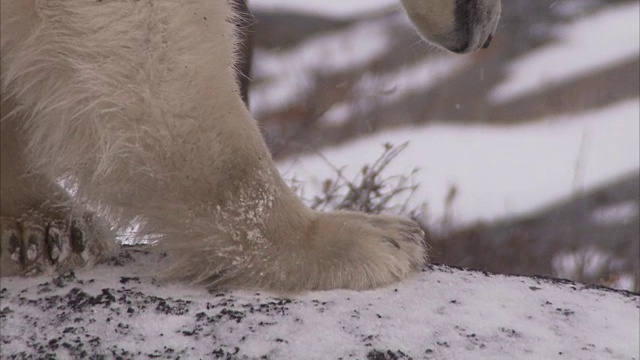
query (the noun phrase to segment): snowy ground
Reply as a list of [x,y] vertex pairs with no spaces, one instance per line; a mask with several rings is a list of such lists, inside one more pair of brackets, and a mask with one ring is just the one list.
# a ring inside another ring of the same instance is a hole
[[155,255],[129,250],[136,260],[122,265],[102,265],[92,270],[64,277],[3,278],[0,294],[2,359],[43,358],[109,358],[132,359],[142,358],[305,359],[613,359],[627,360],[639,359],[640,298],[637,294],[549,279],[502,276],[432,265],[410,280],[382,289],[361,292],[338,290],[285,296],[247,291],[212,292],[177,284],[160,284],[140,271],[142,266],[152,266],[160,261]]

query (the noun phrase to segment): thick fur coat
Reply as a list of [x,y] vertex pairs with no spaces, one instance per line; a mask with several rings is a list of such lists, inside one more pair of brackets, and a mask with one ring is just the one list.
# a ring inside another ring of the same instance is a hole
[[[139,234],[150,236],[171,258],[171,265],[161,270],[164,276],[212,286],[247,287],[286,291],[338,288],[367,289],[400,280],[422,266],[426,257],[421,229],[413,222],[399,218],[347,212],[319,213],[306,208],[279,176],[256,123],[239,96],[234,67],[235,59],[234,11],[227,0],[104,0],[100,1],[32,0],[1,0],[2,149],[1,210],[3,228],[0,267],[2,275],[61,270],[90,264],[109,256],[115,248],[114,232],[139,222]],[[499,10],[499,0],[468,1],[492,9],[473,18],[460,18],[455,0],[403,0],[412,21],[431,23],[437,19],[437,26],[417,26],[423,36],[452,50],[462,52],[478,49],[494,30]],[[59,186],[62,181],[72,190],[73,196]],[[422,14],[431,3],[432,13]],[[461,20],[468,30],[459,30]]]

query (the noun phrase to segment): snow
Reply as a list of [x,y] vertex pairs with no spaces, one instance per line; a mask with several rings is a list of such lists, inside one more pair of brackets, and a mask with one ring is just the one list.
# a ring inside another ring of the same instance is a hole
[[600,225],[604,225],[611,226],[611,225],[629,223],[639,216],[640,212],[638,201],[629,200],[626,201],[607,206],[600,207],[594,210],[591,215],[591,221]]
[[317,36],[310,40],[287,51],[280,51],[256,50],[256,58],[261,59],[255,62],[252,68],[255,85],[251,90],[251,108],[254,113],[263,112],[293,104],[300,100],[314,86],[314,74],[321,73],[333,74],[359,67],[363,67],[384,52],[388,47],[391,39],[386,21],[375,20],[359,22],[343,30]]
[[[553,265],[555,272],[561,277],[567,277],[578,278],[582,274],[593,277],[602,272],[602,270],[607,268],[615,261],[614,257],[596,248],[588,247],[577,251],[558,254],[553,258]],[[620,286],[625,284],[616,284]]]
[[551,4],[550,8],[554,13],[563,17],[570,18],[582,14],[586,13],[590,9],[599,5],[599,0],[564,0],[566,1],[559,2],[555,1]]
[[[252,75],[254,84],[251,89],[251,111],[257,114],[273,111],[300,103],[314,88],[316,74],[338,74],[365,68],[384,53],[389,47],[392,40],[390,30],[391,24],[400,24],[410,26],[404,14],[398,14],[389,18],[364,20],[338,31],[324,33],[287,50],[271,50],[257,49]],[[398,70],[382,73],[367,72],[354,84],[352,97],[358,99],[359,105],[348,102],[335,105],[321,121],[335,125],[344,122],[348,117],[347,112],[355,106],[361,108],[369,106],[368,101],[375,96],[376,100],[391,103],[413,93],[425,91],[455,73],[463,70],[471,64],[471,59],[441,52],[434,52],[434,56]]]
[[425,92],[448,77],[465,69],[471,63],[468,58],[444,54],[440,54],[431,58],[423,60],[401,69],[385,73],[377,73],[367,72],[355,83],[348,100],[334,105],[319,118],[320,123],[330,126],[339,126],[347,122],[355,112],[371,110],[374,105],[387,104],[396,102],[411,94]]
[[554,29],[558,39],[551,44],[531,52],[516,60],[508,67],[506,80],[489,93],[489,99],[496,103],[504,103],[532,92],[561,83],[593,71],[638,57],[640,50],[640,2],[633,2],[613,7]]
[[23,278],[3,278],[0,295],[2,356],[8,359],[28,354],[41,358],[96,358],[100,356],[130,358],[235,358],[298,359],[480,359],[639,359],[640,299],[638,294],[578,284],[569,281],[495,275],[432,265],[408,280],[390,287],[361,292],[342,290],[283,295],[251,291],[208,292],[204,289],[171,283],[159,283],[149,275],[155,266],[163,266],[158,256],[141,251],[127,250],[134,260],[125,260],[125,265],[103,265],[71,276]]
[[[421,185],[410,201],[415,205],[427,201],[430,217],[429,222],[436,226],[443,221],[446,211],[445,197],[453,185],[458,191],[453,205],[455,225],[461,225],[519,215],[537,210],[554,202],[607,183],[627,174],[637,173],[640,168],[640,154],[639,99],[634,99],[589,112],[562,115],[514,126],[483,125],[477,126],[438,124],[390,131],[359,139],[337,147],[321,150],[322,155],[304,155],[280,161],[279,167],[284,176],[305,184],[320,184],[324,179],[336,177],[333,168],[344,168],[343,173],[347,178],[355,178],[363,164],[371,164],[382,152],[384,143],[401,144],[408,141],[410,146],[388,166],[386,175],[408,174],[416,167],[420,169],[414,181]],[[320,188],[306,185],[305,197],[312,198]]]
[[324,113],[319,119],[320,122],[326,125],[333,126],[339,126],[345,124],[350,118],[353,113],[354,109],[354,105],[350,103],[341,103],[332,106],[329,110]]
[[[369,73],[362,77],[355,86],[355,91],[360,94],[365,94],[378,95],[377,98],[381,98],[384,103],[391,103],[403,98],[414,93],[425,92],[441,81],[463,70],[471,64],[471,59],[468,57],[464,57],[448,54],[442,54],[434,58],[430,58],[420,61],[415,64],[388,73],[378,74]],[[387,94],[383,97],[379,97],[380,93]]]
[[335,18],[353,18],[368,13],[374,12],[398,5],[399,0],[351,0],[347,1],[341,0],[252,0],[248,3],[252,9],[268,12],[286,11],[303,13]]

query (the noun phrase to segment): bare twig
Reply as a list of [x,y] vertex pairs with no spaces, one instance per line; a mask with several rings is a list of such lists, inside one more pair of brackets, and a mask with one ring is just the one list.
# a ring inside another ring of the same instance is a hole
[[[389,212],[417,217],[421,215],[421,209],[409,210],[408,200],[417,189],[418,185],[413,180],[419,169],[415,169],[407,175],[398,175],[383,177],[383,172],[392,161],[407,147],[408,142],[397,146],[387,143],[381,156],[371,165],[365,164],[357,176],[352,179],[347,178],[343,173],[344,168],[337,168],[327,161],[336,174],[335,178],[323,180],[320,195],[314,197],[311,201],[311,208],[318,210],[351,210],[377,214],[385,212]],[[401,196],[406,196],[406,200],[399,204]]]

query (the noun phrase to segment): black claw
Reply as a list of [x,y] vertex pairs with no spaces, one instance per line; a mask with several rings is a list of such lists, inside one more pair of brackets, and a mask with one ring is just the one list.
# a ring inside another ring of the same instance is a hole
[[[9,243],[9,248],[10,256],[15,260],[20,261],[21,259],[21,242],[18,236],[15,232],[12,232],[8,239]],[[17,254],[19,258],[17,259],[14,258],[14,254]]]
[[72,267],[86,262],[85,252],[91,250],[87,231],[87,227],[91,227],[94,221],[92,217],[78,218],[70,223],[61,219],[48,219],[37,213],[29,213],[18,219],[3,218],[2,232],[0,242],[0,249],[8,253],[2,254],[3,262],[6,257],[16,264],[8,271],[17,274],[35,274],[40,273],[46,269],[52,269],[58,271]]
[[71,225],[70,234],[71,242],[71,246],[73,250],[77,253],[82,253],[85,249],[86,243],[84,233],[78,224],[77,221],[73,221]]
[[56,263],[59,259],[62,253],[63,247],[62,241],[61,234],[55,227],[55,223],[51,223],[46,232],[46,241],[48,248],[49,258],[52,262]]

